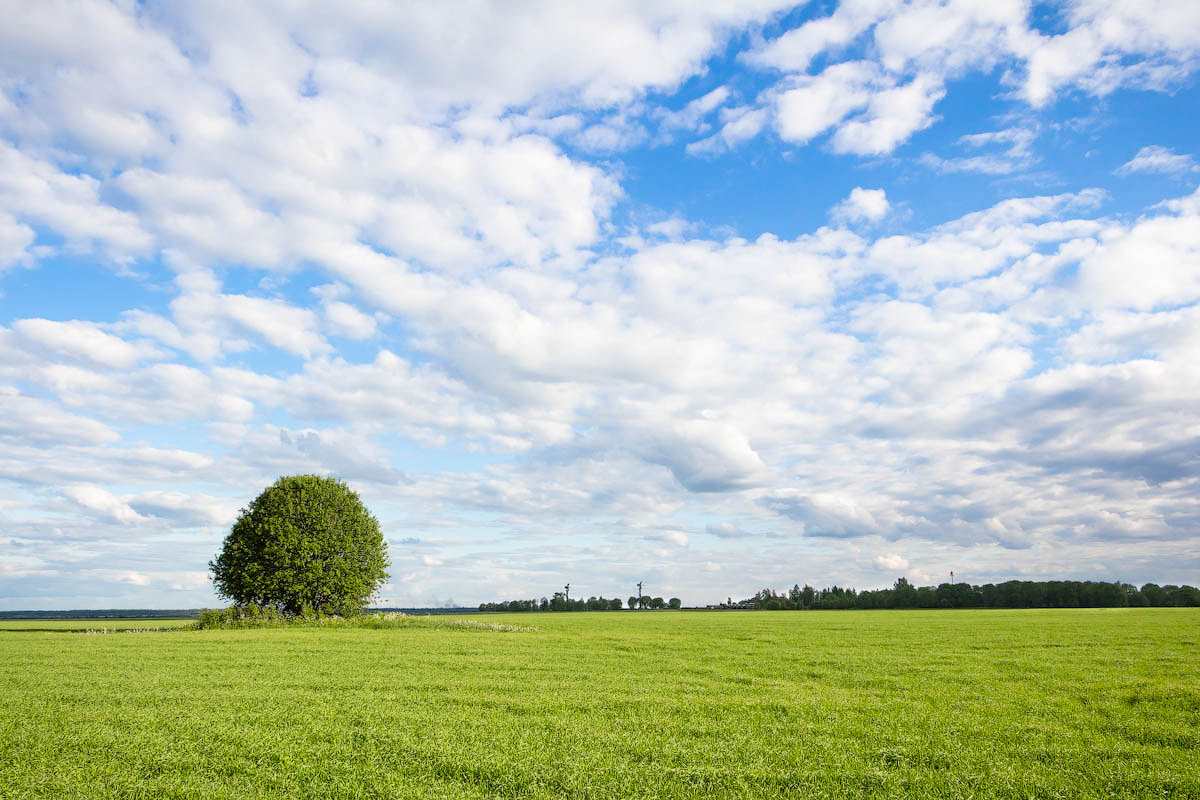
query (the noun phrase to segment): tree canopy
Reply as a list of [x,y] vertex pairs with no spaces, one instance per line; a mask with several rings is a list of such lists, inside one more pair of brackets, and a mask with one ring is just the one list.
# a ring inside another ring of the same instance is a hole
[[350,615],[360,612],[387,577],[388,555],[378,521],[366,508],[356,493],[338,479],[313,475],[282,476],[241,511],[217,558],[209,563],[217,593],[238,604],[271,607],[291,615],[326,614]]

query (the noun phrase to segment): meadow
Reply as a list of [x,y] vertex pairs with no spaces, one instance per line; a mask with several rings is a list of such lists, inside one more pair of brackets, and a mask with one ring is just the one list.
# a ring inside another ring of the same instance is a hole
[[1200,608],[1145,609],[787,612],[648,612],[488,615],[473,619],[519,626],[514,630],[418,624],[383,629],[327,628],[85,633],[94,623],[11,622],[0,625],[0,798],[701,798],[858,797],[1019,798],[1200,797]]

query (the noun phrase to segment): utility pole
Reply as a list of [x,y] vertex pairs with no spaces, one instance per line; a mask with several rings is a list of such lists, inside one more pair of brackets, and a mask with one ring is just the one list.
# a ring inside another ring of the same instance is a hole
[[954,573],[951,569],[950,574],[950,583],[953,587],[954,583]]
[[564,590],[565,588],[564,596],[566,600],[569,600],[569,591],[570,585],[569,583],[565,585]]
[[640,580],[637,585],[638,587],[638,607],[640,608],[642,604],[641,598],[643,597],[643,584]]

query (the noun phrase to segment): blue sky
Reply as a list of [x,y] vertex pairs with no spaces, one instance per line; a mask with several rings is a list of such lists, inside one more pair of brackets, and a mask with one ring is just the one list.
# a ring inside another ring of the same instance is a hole
[[311,471],[345,478],[383,522],[394,566],[381,600],[405,607],[545,595],[570,581],[573,593],[627,597],[640,579],[651,593],[701,603],[798,583],[886,586],[903,574],[916,583],[1064,578],[1196,583],[1200,576],[1200,86],[1200,5],[1182,0],[778,3],[667,2],[393,7],[384,3],[5,3],[0,42],[0,608],[185,607],[215,604],[206,569],[240,508],[279,475]]

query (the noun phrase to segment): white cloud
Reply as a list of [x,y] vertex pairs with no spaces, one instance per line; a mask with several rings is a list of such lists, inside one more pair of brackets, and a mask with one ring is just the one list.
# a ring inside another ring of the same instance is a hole
[[238,337],[248,335],[261,338],[267,344],[306,358],[330,350],[330,346],[321,335],[319,316],[309,309],[298,307],[280,299],[221,293],[219,281],[209,271],[193,271],[181,274],[175,279],[182,292],[170,304],[180,334],[179,345],[197,357],[209,359],[218,357],[222,351],[245,349],[249,344]]
[[123,524],[129,524],[144,521],[144,517],[129,506],[106,490],[98,486],[83,484],[84,485],[68,486],[62,489],[63,496],[69,499],[87,511],[96,512],[110,519]]
[[[207,588],[209,584],[210,578],[209,573],[200,571],[183,571],[174,574],[174,581],[171,585],[171,588],[177,591],[183,591],[192,592],[198,590]],[[168,580],[172,579],[168,576]]]
[[1200,167],[1191,155],[1183,154],[1177,154],[1165,147],[1154,145],[1141,147],[1132,159],[1114,171],[1118,175],[1127,175],[1137,172],[1146,172],[1170,174],[1179,174],[1189,172],[1200,171]]
[[888,213],[891,208],[884,189],[865,189],[856,186],[850,193],[848,197],[831,210],[831,217],[837,221],[852,222],[877,222],[883,219]]
[[363,313],[355,307],[347,303],[339,301],[326,302],[324,308],[325,326],[334,334],[347,338],[359,340],[369,339],[375,334],[377,325],[375,318]]
[[720,522],[722,523],[711,524],[706,527],[706,532],[719,538],[726,539],[735,539],[748,537],[754,535],[729,522]]
[[839,127],[834,135],[832,143],[835,151],[865,155],[878,155],[890,152],[910,138],[913,133],[929,126],[933,123],[932,108],[946,93],[940,78],[928,73],[921,73],[907,84],[878,92],[871,96],[863,115]]
[[689,102],[681,109],[674,111],[663,111],[655,114],[661,121],[662,127],[669,130],[675,129],[692,130],[700,129],[702,120],[722,105],[730,97],[731,93],[727,87],[721,86]]
[[1072,5],[1064,14],[1069,29],[1052,37],[1026,33],[1015,40],[1014,51],[1026,61],[1027,74],[1021,89],[1023,95],[1035,108],[1047,104],[1065,87],[1073,86],[1103,96],[1125,85],[1161,89],[1184,77],[1200,43],[1200,10],[1192,3],[1173,0],[1119,0],[1113,1],[1083,0]]
[[722,126],[716,133],[709,137],[689,144],[686,148],[686,152],[691,155],[707,153],[715,153],[734,148],[740,143],[756,136],[769,122],[768,109],[739,106],[740,107],[722,109],[720,115]]
[[[1113,226],[1103,232],[1096,248],[1079,264],[1078,285],[1091,308],[1127,308],[1145,310],[1190,304],[1200,299],[1200,208],[1181,206],[1180,213],[1149,216],[1128,227]],[[1200,190],[1190,198],[1200,198]]]
[[783,84],[774,99],[776,115],[775,120],[779,135],[787,141],[803,144],[838,124],[850,113],[867,105],[871,98],[873,87],[881,80],[875,65],[861,61],[843,63],[829,67],[816,77],[799,76]]
[[[947,82],[973,71],[990,72],[1001,66],[1017,94],[1036,110],[1050,104],[1061,92],[1075,90],[1102,96],[1124,86],[1163,91],[1183,81],[1192,72],[1200,45],[1200,14],[1191,2],[1156,0],[1149,6],[1136,0],[1074,2],[1059,10],[1062,32],[1045,36],[1030,25],[1031,6],[1023,0],[926,2],[847,0],[825,17],[816,17],[745,54],[743,60],[757,67],[782,71],[784,75],[759,101],[775,111],[775,126],[783,140],[803,144],[836,126],[832,143],[835,151],[869,156],[889,153],[935,121],[932,109],[945,94]],[[929,155],[927,162],[946,171],[977,171],[1006,175],[1021,160],[993,155],[946,160]],[[821,55],[829,63],[818,76],[808,74]],[[865,114],[842,124],[847,117],[865,107]]]
[[114,574],[113,579],[118,582],[141,587],[148,586],[151,582],[150,576],[139,572],[128,571]]
[[159,355],[153,349],[131,345],[123,339],[103,331],[97,324],[78,320],[56,321],[35,318],[17,320],[12,325],[12,329],[31,345],[43,348],[57,355],[116,369],[127,369],[133,367],[142,359],[150,355]]
[[[993,175],[1007,175],[1028,168],[1037,160],[1030,147],[1036,138],[1036,132],[1027,128],[1015,127],[1002,130],[963,135],[957,141],[958,145],[972,151],[984,151],[979,155],[945,158],[929,153],[922,154],[921,162],[942,173],[955,173],[972,172]],[[992,148],[992,152],[987,152],[986,148]]]
[[828,49],[843,47],[851,43],[854,39],[897,7],[899,3],[850,0],[839,4],[835,11],[828,17],[813,19],[744,56],[750,63],[791,72],[806,72],[814,58]]
[[29,250],[35,239],[34,231],[28,226],[18,222],[11,214],[0,212],[0,271],[15,265],[27,265],[32,261]]
[[909,567],[909,561],[898,554],[893,553],[876,556],[874,560],[875,565],[881,569],[891,570],[895,571],[904,570]]
[[208,525],[229,526],[236,520],[239,505],[237,501],[206,495],[191,494],[177,491],[156,490],[139,494],[123,496],[119,499],[137,514],[168,519],[175,523],[185,525]]
[[23,395],[14,388],[0,385],[0,435],[43,444],[99,444],[116,441],[120,435],[107,425],[89,418],[65,412],[53,404],[42,399]]
[[51,163],[33,158],[0,139],[0,211],[25,223],[32,223],[50,228],[67,239],[71,247],[84,251],[99,248],[117,260],[125,260],[148,251],[151,240],[132,213],[115,209],[100,198],[101,182],[88,174],[67,174]]

